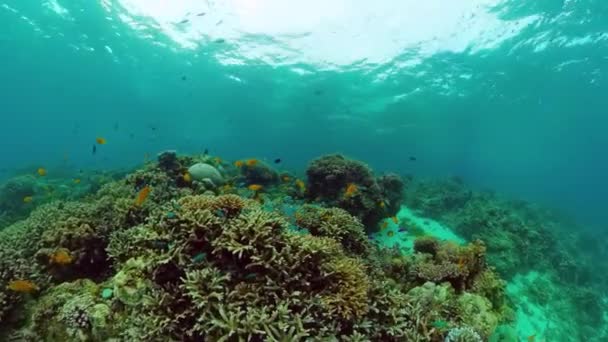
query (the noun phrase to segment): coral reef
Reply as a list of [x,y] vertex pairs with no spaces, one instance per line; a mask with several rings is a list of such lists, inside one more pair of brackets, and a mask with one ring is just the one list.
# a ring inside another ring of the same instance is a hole
[[[553,310],[561,325],[569,325],[574,320],[578,334],[575,340],[589,340],[595,333],[583,333],[596,329],[601,323],[602,312],[608,307],[598,298],[603,298],[605,282],[600,275],[608,271],[608,265],[596,261],[608,258],[608,251],[599,245],[605,240],[577,226],[562,215],[526,202],[507,199],[490,192],[476,192],[468,189],[461,180],[451,179],[447,181],[413,181],[405,195],[408,205],[426,215],[437,219],[468,239],[482,239],[487,247],[487,262],[492,265],[501,276],[507,279],[516,279],[519,275],[534,271],[542,272],[553,278],[543,286],[531,286],[529,296],[541,306],[553,305],[559,308]],[[472,285],[476,292],[489,299],[495,309],[500,306],[504,285],[500,285],[494,274],[481,273]],[[561,292],[562,296],[550,295],[553,291]],[[570,312],[578,312],[574,319]]]
[[[486,264],[484,245],[478,241],[463,247],[424,238],[416,243],[416,254],[408,256],[370,244],[360,220],[343,209],[323,207],[292,199],[276,200],[285,193],[270,194],[264,204],[233,194],[214,195],[206,186],[182,182],[184,166],[196,159],[165,153],[159,159],[117,181],[103,185],[96,194],[78,202],[56,202],[38,207],[27,219],[0,231],[0,325],[0,338],[58,341],[70,340],[115,341],[231,341],[245,340],[296,341],[301,340],[440,341],[449,336],[449,331],[465,325],[485,339],[494,327],[503,321],[504,298],[500,280]],[[402,186],[397,177],[387,175],[380,179],[358,180],[361,188],[369,181],[383,203],[396,203]],[[7,285],[18,278],[35,283],[39,293],[19,293]],[[144,188],[151,190],[142,198]],[[247,190],[238,187],[236,194]]]
[[386,217],[394,216],[400,208],[402,193],[404,184],[400,177],[394,174],[386,175],[376,179],[368,166],[360,162],[346,158],[341,155],[327,155],[314,160],[310,164],[306,172],[308,178],[307,195],[309,199],[322,202],[329,206],[334,206],[344,209],[354,216],[360,219],[368,232],[375,231],[380,220]]

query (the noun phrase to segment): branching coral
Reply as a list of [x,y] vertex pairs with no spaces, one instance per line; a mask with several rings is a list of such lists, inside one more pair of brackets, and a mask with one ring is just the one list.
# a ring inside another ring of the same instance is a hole
[[[493,307],[473,306],[482,295],[492,296],[499,303],[502,293],[486,272],[483,245],[476,243],[464,248],[423,239],[416,244],[417,255],[412,258],[379,249],[368,242],[362,223],[343,209],[314,207],[292,199],[289,212],[268,210],[256,202],[233,195],[195,195],[196,187],[181,187],[172,176],[181,161],[165,156],[160,165],[151,164],[119,181],[104,185],[97,195],[79,203],[59,203],[40,207],[24,222],[0,233],[0,247],[16,246],[0,250],[0,298],[14,308],[13,294],[4,290],[8,282],[16,277],[31,279],[42,288],[40,298],[28,306],[31,319],[17,335],[28,336],[29,330],[41,339],[227,341],[238,340],[298,341],[303,340],[440,341],[449,330],[432,325],[436,319],[448,320],[451,328],[459,318],[484,332],[495,322],[486,317],[476,317],[474,308],[481,308],[484,315],[494,314]],[[356,178],[361,190],[369,180],[386,207],[398,193],[383,192],[382,186],[400,188],[398,178],[387,176],[380,180]],[[136,206],[133,199],[145,185],[153,189],[146,201]],[[459,300],[464,289],[475,291],[474,300]],[[289,223],[294,212],[296,224],[311,234],[295,231]],[[453,269],[452,274],[441,268],[447,265]],[[37,254],[39,262],[27,264]],[[95,273],[82,268],[89,264]],[[78,278],[91,277],[96,283]],[[427,280],[448,283],[437,285]],[[364,169],[347,163],[356,170]],[[383,208],[377,201],[374,208]]]
[[341,243],[346,251],[356,254],[363,255],[369,252],[370,245],[367,237],[364,231],[364,227],[359,220],[352,216],[344,210],[337,208],[331,208],[327,209],[310,205],[304,205],[295,213],[296,223],[299,227],[307,229],[312,235],[330,237]]

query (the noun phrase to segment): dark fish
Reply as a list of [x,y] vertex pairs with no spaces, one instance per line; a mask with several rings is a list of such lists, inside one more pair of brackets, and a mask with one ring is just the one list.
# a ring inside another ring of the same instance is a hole
[[208,155],[208,149],[207,148],[204,150],[204,154],[205,156]]
[[200,17],[205,15],[206,13],[205,12],[202,12],[197,14],[195,15]]
[[220,39],[215,40],[215,43],[220,44],[225,43],[225,39],[220,38]]
[[416,157],[412,156],[410,156],[409,159],[411,161],[415,161],[418,159]]
[[223,23],[223,20],[221,20],[219,21],[215,24],[217,26]]
[[157,129],[157,127],[153,125],[151,125],[149,126],[152,131],[156,131]]
[[135,137],[136,136],[132,133],[129,135],[130,139],[134,139]]
[[181,21],[180,20],[179,24],[185,24],[189,22],[189,20],[187,19],[185,19]]
[[92,152],[93,155],[95,155],[97,151],[97,149],[96,145],[93,145]]
[[317,96],[319,96],[323,94],[323,90],[318,90],[320,89],[316,90],[315,90],[314,94]]
[[118,131],[119,127],[119,123],[117,121],[114,125],[114,130],[117,131]]
[[186,81],[187,79],[187,77],[186,76],[182,76],[181,79],[182,81]]
[[282,159],[281,161],[281,158],[278,158],[274,160],[274,163],[277,164],[281,163]]

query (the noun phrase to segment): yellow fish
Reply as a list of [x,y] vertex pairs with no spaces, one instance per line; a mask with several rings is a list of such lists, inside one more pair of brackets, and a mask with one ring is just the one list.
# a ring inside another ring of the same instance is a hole
[[380,208],[384,208],[385,206],[385,202],[384,201],[380,201],[378,204]]
[[295,183],[298,188],[300,191],[304,191],[305,189],[305,183],[301,180],[297,179]]
[[38,175],[42,176],[46,176],[47,174],[47,173],[46,169],[42,168],[38,168],[37,171]]
[[358,189],[355,183],[349,183],[346,188],[345,193],[345,195],[344,195],[346,198],[351,197],[356,193]]
[[392,216],[394,217],[391,217],[392,221],[396,224],[400,223],[399,222],[398,218],[396,216]]
[[78,178],[77,178],[72,181],[76,184],[80,184],[81,182],[82,181]]
[[256,191],[256,192],[262,189],[263,187],[262,185],[256,184],[252,184],[248,186],[248,189],[252,191]]
[[394,232],[393,230],[389,230],[387,233],[388,238],[389,237],[393,237],[395,233]]
[[9,289],[16,292],[23,293],[30,293],[34,292],[38,290],[38,286],[36,286],[36,284],[31,281],[27,280],[13,280],[7,285],[7,289]]
[[149,195],[151,189],[150,187],[146,185],[144,188],[142,188],[138,194],[138,195],[135,202],[136,206],[141,206],[145,201]]
[[190,173],[189,172],[185,172],[182,177],[185,182],[187,183],[191,183],[192,181],[192,177]]
[[257,165],[258,161],[257,159],[250,159],[246,161],[246,165],[249,167],[253,167],[253,166]]
[[33,201],[33,197],[31,196],[26,196],[23,198],[23,202],[26,203],[31,203]]
[[101,137],[97,137],[96,140],[97,144],[101,145],[105,145],[107,142],[107,140],[105,138]]
[[59,249],[49,256],[49,260],[51,264],[66,265],[72,263],[73,259],[68,250],[64,248]]
[[234,164],[235,167],[240,168],[244,165],[243,161],[237,160],[239,161],[235,161]]

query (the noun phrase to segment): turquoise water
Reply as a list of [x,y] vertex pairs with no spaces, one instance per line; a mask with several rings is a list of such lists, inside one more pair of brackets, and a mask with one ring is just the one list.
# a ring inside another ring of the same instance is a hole
[[[440,1],[285,0],[169,1],[153,0],[46,1],[0,0],[0,183],[32,173],[33,205],[26,201],[28,193],[0,200],[0,208],[6,209],[6,224],[25,218],[36,205],[58,198],[79,200],[109,180],[98,175],[108,171],[132,171],[164,150],[176,150],[182,155],[220,155],[229,174],[234,160],[256,158],[303,180],[310,160],[336,151],[369,164],[378,175],[388,171],[414,176],[416,184],[406,188],[403,206],[394,217],[384,219],[395,236],[376,230],[370,237],[391,248],[413,249],[415,234],[398,230],[404,221],[424,234],[459,243],[480,237],[488,242],[490,263],[508,283],[505,291],[515,312],[510,323],[521,341],[603,341],[608,335],[608,313],[606,249],[601,243],[606,236],[608,180],[608,2],[601,0],[548,0],[536,1],[462,0]],[[461,200],[468,193],[487,189],[499,195]],[[418,180],[444,180],[455,175],[464,182],[427,184]],[[562,222],[538,208],[554,208]],[[36,176],[38,167],[48,171],[48,178]],[[434,194],[446,203],[433,204]],[[505,197],[533,204],[503,201]],[[108,141],[97,145],[98,136]]]
[[[607,3],[600,1],[537,1],[532,4],[510,1],[395,2],[371,3],[339,1],[328,5],[323,2],[239,1],[217,2],[177,1],[122,1],[46,1],[42,2],[4,1],[0,8],[0,31],[2,118],[0,133],[4,170],[36,164],[51,167],[67,159],[75,167],[102,168],[140,163],[144,155],[172,147],[186,153],[206,149],[229,158],[251,155],[284,159],[285,165],[296,169],[318,154],[337,151],[365,160],[379,170],[390,169],[418,175],[458,175],[473,184],[554,206],[591,224],[602,225],[606,218],[602,200],[607,190],[606,125],[606,68],[608,64]],[[109,142],[95,157],[90,153],[95,136],[104,136]],[[418,157],[415,163],[407,162],[410,155]]]

